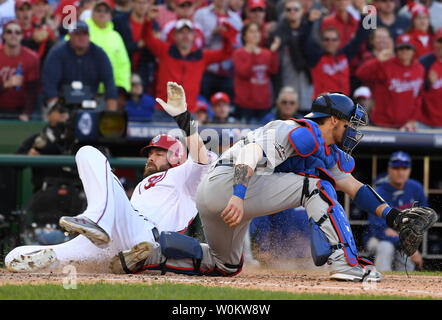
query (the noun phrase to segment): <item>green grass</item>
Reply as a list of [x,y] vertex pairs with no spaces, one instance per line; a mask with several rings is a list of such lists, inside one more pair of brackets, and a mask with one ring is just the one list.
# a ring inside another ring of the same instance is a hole
[[0,300],[14,300],[18,299],[23,300],[388,300],[402,300],[407,298],[401,297],[383,296],[324,294],[301,293],[297,294],[285,292],[265,291],[259,290],[237,289],[222,287],[208,287],[200,285],[192,285],[167,283],[153,284],[113,284],[101,282],[92,284],[79,284],[76,289],[64,289],[63,284],[25,285],[8,285],[0,286]]

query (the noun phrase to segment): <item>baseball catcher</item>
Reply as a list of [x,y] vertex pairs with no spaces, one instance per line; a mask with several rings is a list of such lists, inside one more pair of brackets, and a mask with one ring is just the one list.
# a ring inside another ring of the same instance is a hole
[[[158,242],[141,242],[129,250],[120,252],[111,262],[113,272],[139,272],[145,270],[159,270],[192,275],[231,276],[238,274],[243,268],[243,243],[250,221],[255,217],[266,215],[301,206],[306,209],[310,225],[312,258],[318,267],[327,263],[331,266],[330,279],[354,281],[381,281],[382,276],[370,261],[359,256],[347,216],[337,197],[337,190],[345,192],[363,210],[385,218],[388,225],[400,232],[402,244],[407,254],[412,254],[419,245],[423,234],[436,220],[436,213],[430,208],[414,208],[402,211],[392,208],[368,185],[364,185],[351,175],[356,163],[351,154],[363,136],[359,128],[367,123],[367,115],[363,107],[341,93],[325,93],[313,100],[312,111],[302,119],[275,120],[253,131],[222,154],[219,160],[212,165],[198,187],[196,201],[208,243],[202,244],[195,240],[175,232],[162,232]],[[189,126],[185,111],[177,117],[182,119],[181,126]],[[168,111],[167,104],[162,103],[163,107]]]

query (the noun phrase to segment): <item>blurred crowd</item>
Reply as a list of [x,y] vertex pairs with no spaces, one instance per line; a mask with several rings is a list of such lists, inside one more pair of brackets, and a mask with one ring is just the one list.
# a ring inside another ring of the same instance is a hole
[[348,95],[367,109],[371,125],[410,131],[442,127],[442,3],[435,0],[408,1],[404,0],[98,0],[0,0],[0,118],[5,119],[46,119],[49,109],[66,96],[66,88],[77,82],[94,97],[98,106],[110,110],[126,110],[130,121],[162,122],[172,120],[155,101],[155,97],[166,98],[166,83],[171,80],[183,85],[189,110],[201,124],[220,123],[262,124],[271,120],[301,117],[310,111],[312,99],[323,92],[338,91]]

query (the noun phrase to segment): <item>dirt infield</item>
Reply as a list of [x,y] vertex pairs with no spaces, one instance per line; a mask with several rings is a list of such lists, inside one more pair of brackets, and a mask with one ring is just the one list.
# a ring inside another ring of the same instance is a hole
[[[209,286],[225,286],[244,289],[256,289],[276,291],[284,291],[294,293],[320,293],[360,295],[423,297],[438,299],[442,299],[442,276],[429,276],[412,274],[408,275],[385,274],[382,283],[357,283],[333,281],[328,279],[328,273],[327,269],[308,270],[304,271],[284,269],[281,270],[253,267],[249,266],[244,268],[240,274],[234,277],[194,277],[178,275],[169,273],[163,276],[157,272],[153,272],[135,275],[117,275],[105,273],[77,273],[77,283],[90,283],[102,281],[112,283],[143,283],[147,285],[151,283],[158,283],[166,281],[187,284],[197,284]],[[61,283],[66,275],[61,272],[24,274],[16,274],[1,268],[0,273],[0,285],[9,284],[26,284]]]

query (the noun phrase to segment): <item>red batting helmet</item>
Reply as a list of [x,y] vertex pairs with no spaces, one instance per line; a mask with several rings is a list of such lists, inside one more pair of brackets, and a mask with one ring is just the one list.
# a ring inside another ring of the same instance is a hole
[[181,141],[172,136],[165,134],[161,134],[154,137],[147,146],[143,147],[140,151],[140,154],[147,157],[150,148],[159,148],[168,151],[167,158],[169,163],[173,168],[185,162],[187,158],[187,154],[186,149]]

